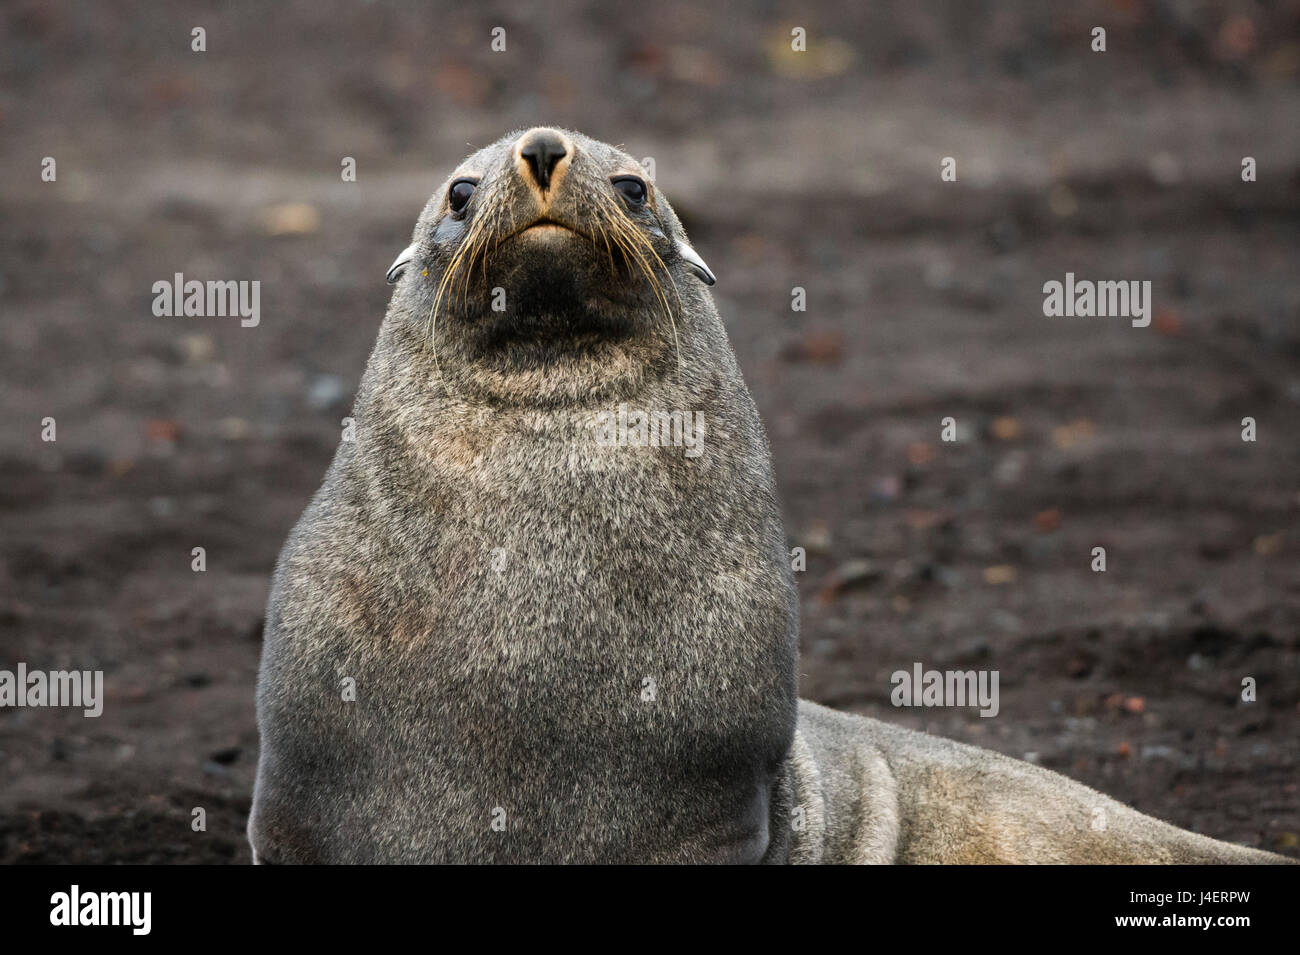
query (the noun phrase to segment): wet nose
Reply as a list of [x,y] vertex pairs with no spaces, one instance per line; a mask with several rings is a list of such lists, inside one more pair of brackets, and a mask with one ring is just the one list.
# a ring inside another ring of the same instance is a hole
[[532,129],[521,138],[520,155],[524,160],[534,180],[542,190],[548,189],[556,166],[567,153],[565,140],[555,129]]

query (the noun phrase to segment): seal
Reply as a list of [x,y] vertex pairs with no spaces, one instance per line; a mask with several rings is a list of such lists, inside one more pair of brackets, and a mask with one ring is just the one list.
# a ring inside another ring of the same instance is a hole
[[576,134],[543,127],[507,137],[469,157],[434,194],[388,275],[397,285],[353,407],[355,441],[341,443],[323,483],[280,555],[267,611],[258,697],[261,753],[249,834],[259,860],[317,862],[467,861],[754,862],[777,854],[786,811],[772,799],[796,726],[797,606],[764,433],[705,285],[714,279],[664,198],[631,156]]
[[258,690],[259,766],[248,833],[258,863],[492,862],[728,862],[1277,861],[1277,857],[1182,832],[1118,804],[1062,776],[1005,757],[797,701],[797,602],[764,431],[707,288],[716,281],[664,196],[627,153],[568,130],[536,128],[507,136],[467,158],[430,199],[387,277],[396,287],[356,397],[353,428],[279,557],[268,606]]

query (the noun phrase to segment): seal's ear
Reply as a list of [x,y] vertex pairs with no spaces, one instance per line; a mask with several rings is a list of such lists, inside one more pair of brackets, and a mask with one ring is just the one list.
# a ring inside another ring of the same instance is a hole
[[716,283],[716,278],[705,262],[695,251],[692,247],[679,239],[676,243],[677,251],[690,270],[700,278],[706,285],[711,286]]
[[386,280],[388,284],[394,284],[408,265],[414,258],[417,248],[417,244],[413,243],[401,252],[392,264],[386,274]]

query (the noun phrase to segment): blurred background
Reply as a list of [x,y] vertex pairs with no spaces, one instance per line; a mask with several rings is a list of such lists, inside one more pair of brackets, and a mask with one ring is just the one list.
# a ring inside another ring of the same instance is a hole
[[[791,545],[803,547],[802,695],[1040,762],[1177,825],[1300,856],[1300,482],[1300,2],[1088,2],[652,3],[83,3],[16,0],[0,7],[0,434],[0,667],[103,669],[107,700],[97,721],[70,710],[0,709],[0,862],[248,862],[244,830],[257,755],[253,692],[270,571],[285,536],[323,477],[389,297],[383,277],[429,195],[462,156],[512,129],[544,123],[570,126],[647,158],[719,281],[714,294],[769,432]],[[893,709],[889,674],[913,666],[999,670],[1001,711]],[[1071,271],[1081,278],[1151,280],[1153,321],[1044,318],[1042,285]],[[261,281],[261,320],[154,317],[152,284],[185,277]],[[1090,571],[1093,547],[1107,548],[1107,573]],[[1239,702],[1243,678],[1257,680],[1258,702]],[[940,442],[942,418],[956,419],[959,441]],[[57,443],[39,440],[44,417],[57,419]],[[942,158],[957,159],[957,182],[940,181]],[[207,572],[190,570],[194,546],[207,548]],[[1258,441],[1241,441],[1244,416],[1257,419]],[[792,28],[807,30],[807,52],[791,51]],[[57,181],[41,181],[42,158],[56,158]],[[206,809],[207,832],[191,831],[192,808]],[[1094,26],[1106,28],[1106,53],[1091,51]],[[206,52],[191,52],[192,28],[206,30]],[[1257,182],[1241,181],[1245,156],[1257,160]],[[341,181],[342,158],[356,159],[356,182]],[[806,289],[807,311],[791,311],[793,288]],[[506,51],[492,52],[492,28],[505,27]]]

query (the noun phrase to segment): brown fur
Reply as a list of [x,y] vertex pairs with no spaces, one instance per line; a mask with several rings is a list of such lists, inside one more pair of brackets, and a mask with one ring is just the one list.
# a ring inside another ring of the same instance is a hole
[[809,824],[797,834],[791,862],[946,864],[1039,864],[1282,863],[1283,857],[1190,833],[1144,815],[1057,773],[993,752],[831,710],[805,701],[800,704],[799,727],[792,759],[797,804],[816,807]]
[[[283,548],[268,607],[257,702],[262,750],[248,833],[259,862],[1104,862],[1273,861],[1274,857],[1180,832],[1036,766],[797,702],[797,605],[765,436],[710,297],[698,279],[713,280],[664,197],[648,182],[644,207],[615,191],[614,178],[640,173],[631,156],[575,133],[555,133],[569,146],[546,189],[538,188],[518,150],[531,133],[513,134],[468,158],[428,203],[393,274],[399,281],[356,398],[355,441],[342,442],[321,487]],[[611,446],[594,439],[600,419],[626,403],[643,410],[703,413],[703,454],[687,458],[680,448]],[[460,176],[479,180],[465,210],[452,211],[447,188]],[[355,683],[356,700],[343,699],[344,680]]]

